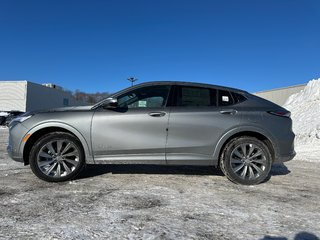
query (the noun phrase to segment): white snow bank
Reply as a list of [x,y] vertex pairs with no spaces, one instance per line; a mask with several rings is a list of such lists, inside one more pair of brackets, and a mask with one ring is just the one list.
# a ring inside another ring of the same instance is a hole
[[295,149],[297,153],[297,159],[314,161],[312,160],[320,161],[320,95],[320,78],[309,81],[309,82],[305,88],[298,93],[291,95],[285,103],[284,107],[290,111],[293,122],[293,130],[296,135],[295,142]]

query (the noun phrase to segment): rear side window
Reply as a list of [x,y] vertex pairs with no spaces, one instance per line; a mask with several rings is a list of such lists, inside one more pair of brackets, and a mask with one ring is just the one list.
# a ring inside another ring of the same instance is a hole
[[218,90],[218,102],[219,106],[228,106],[234,104],[234,101],[232,96],[230,92],[226,90]]
[[178,86],[177,89],[177,106],[183,106],[187,107],[198,106],[216,106],[216,90],[207,88],[196,87],[182,86]]

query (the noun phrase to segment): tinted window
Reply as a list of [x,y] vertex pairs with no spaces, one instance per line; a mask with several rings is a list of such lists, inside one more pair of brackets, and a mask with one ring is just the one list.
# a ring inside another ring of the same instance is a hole
[[233,104],[234,102],[232,96],[230,92],[225,90],[219,90],[218,99],[219,106],[228,106]]
[[239,103],[244,101],[247,99],[242,95],[237,93],[231,92],[234,100],[236,102],[234,103]]
[[168,95],[169,94],[170,86],[162,85],[158,86],[154,86],[139,88],[124,94],[118,97],[118,103],[119,107],[124,108],[148,108],[161,107],[165,106]]
[[177,89],[177,106],[187,106],[185,107],[192,106],[216,106],[216,90],[205,88],[196,87],[182,86],[178,86]]

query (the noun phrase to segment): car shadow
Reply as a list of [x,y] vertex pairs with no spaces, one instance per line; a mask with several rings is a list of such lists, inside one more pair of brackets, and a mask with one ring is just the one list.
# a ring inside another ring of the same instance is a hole
[[270,174],[271,176],[286,175],[292,172],[282,163],[278,163],[280,164],[274,164],[271,169]]
[[[315,234],[308,232],[303,231],[296,234],[293,240],[319,240],[319,239]],[[288,238],[287,237],[277,236],[273,236],[267,235],[263,238],[259,240],[288,240]]]
[[[150,165],[128,164],[88,164],[85,170],[76,179],[89,178],[109,173],[116,174],[147,174],[180,175],[197,175],[202,176],[207,175],[224,176],[220,169],[216,168],[212,166],[179,166],[157,165]],[[284,175],[291,173],[284,164],[277,164],[273,165],[270,173],[270,177],[265,180],[268,181],[271,176]]]
[[175,175],[212,175],[223,176],[223,173],[218,169],[214,167],[202,166],[178,166],[156,165],[149,165],[127,164],[88,164],[85,170],[76,179],[88,178],[105,174],[109,173],[116,174],[161,174],[166,175],[170,174]]
[[270,173],[267,178],[263,181],[261,182],[263,183],[267,182],[272,178],[270,177],[277,176],[286,175],[292,172],[282,163],[276,163],[278,164],[273,164],[271,168]]

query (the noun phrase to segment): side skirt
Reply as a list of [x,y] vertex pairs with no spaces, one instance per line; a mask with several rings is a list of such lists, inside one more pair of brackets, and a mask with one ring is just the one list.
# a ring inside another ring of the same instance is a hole
[[182,165],[215,166],[218,164],[218,160],[213,159],[205,155],[178,154],[171,154],[167,155],[167,160],[165,160],[165,155],[154,154],[148,154],[144,155],[138,154],[125,154],[121,155],[112,155],[98,156],[94,158],[94,163],[97,164],[140,164],[163,165]]

